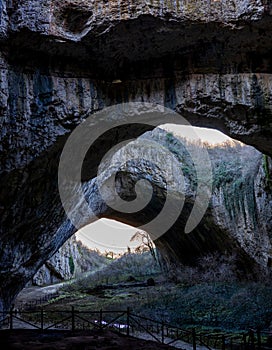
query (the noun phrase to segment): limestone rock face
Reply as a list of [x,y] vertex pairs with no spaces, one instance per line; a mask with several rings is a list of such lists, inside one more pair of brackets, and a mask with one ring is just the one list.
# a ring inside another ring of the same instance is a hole
[[0,39],[1,41],[7,38],[8,21],[7,8],[7,3],[4,1],[2,1],[0,5]]
[[[249,157],[254,160],[248,170],[243,169],[242,176],[246,179],[244,183],[240,178],[235,181],[236,183],[225,184],[215,190],[212,197],[212,211],[215,222],[221,229],[229,231],[232,237],[237,240],[242,248],[255,260],[265,267],[269,265],[272,253],[271,238],[271,225],[272,221],[271,204],[271,187],[267,183],[267,178],[265,172],[264,160],[261,154],[258,155],[253,149],[249,149]],[[250,160],[243,159],[248,165]]]
[[[245,0],[227,1],[159,1],[155,0],[119,1],[1,0],[0,5],[0,175],[1,179],[0,200],[0,309],[8,307],[16,295],[38,270],[75,231],[73,225],[67,220],[59,198],[57,173],[60,154],[68,137],[76,126],[87,117],[108,106],[118,103],[131,101],[153,102],[175,110],[197,126],[214,127],[235,138],[253,146],[267,155],[272,155],[272,98],[271,57],[272,41],[270,33],[272,29],[270,2]],[[95,183],[97,166],[105,152],[115,143],[116,139],[124,140],[141,135],[147,128],[135,130],[129,126],[121,130],[107,134],[87,156],[90,172],[83,178],[86,192],[96,214],[136,223],[138,218],[125,219],[110,211],[101,199]],[[265,219],[271,212],[271,202],[264,190],[269,194],[266,182],[271,170],[268,166],[265,176],[260,169],[256,176],[255,192],[261,227],[271,230],[271,223]],[[161,240],[160,247],[169,255],[176,259],[181,258],[179,251],[193,246],[198,253],[197,240],[180,240],[178,244],[173,245],[174,230]],[[213,217],[209,231],[204,224],[203,230],[212,243],[212,236],[208,233],[220,223],[225,227],[225,218],[220,209],[216,209],[217,225]],[[263,246],[268,239],[259,240],[260,233],[254,238],[250,232],[252,245]],[[133,166],[127,176],[136,179],[138,175]],[[227,239],[220,227],[228,249],[232,248],[231,239]],[[82,226],[92,221],[93,217],[82,218]],[[153,207],[160,206],[162,197],[158,196]],[[212,251],[219,245],[207,245]],[[158,193],[163,193],[161,186],[157,186]],[[219,189],[216,198],[222,198]],[[245,229],[240,221],[239,230]],[[266,254],[261,254],[263,262]],[[148,170],[144,164],[142,170]],[[191,204],[188,200],[188,212]],[[237,240],[241,246],[243,240]]]
[[72,279],[78,276],[82,275],[82,273],[91,271],[98,267],[99,259],[101,265],[103,260],[102,256],[101,259],[98,254],[89,250],[81,244],[77,242],[75,236],[74,236],[67,240],[64,244],[37,272],[32,279],[31,283],[38,286],[47,285]]
[[[233,147],[220,147],[208,149],[213,171],[213,188],[209,207],[198,227],[188,235],[184,235],[184,221],[186,217],[187,205],[190,209],[190,197],[194,201],[196,197],[196,190],[190,181],[196,177],[187,169],[192,167],[184,154],[184,150],[178,140],[169,141],[169,138],[157,130],[146,134],[140,138],[150,138],[157,141],[168,148],[178,158],[183,171],[186,175],[186,197],[184,209],[177,221],[166,234],[156,240],[156,244],[170,261],[180,261],[184,263],[192,262],[196,256],[201,256],[213,251],[219,251],[223,254],[237,254],[248,266],[245,270],[252,268],[252,260],[264,267],[269,266],[272,254],[271,235],[272,211],[271,180],[270,176],[271,162],[268,157],[265,157],[253,147],[237,145]],[[150,157],[156,159],[156,155]]]

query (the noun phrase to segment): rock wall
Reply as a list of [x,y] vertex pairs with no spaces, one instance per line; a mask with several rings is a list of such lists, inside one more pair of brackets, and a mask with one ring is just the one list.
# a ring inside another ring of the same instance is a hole
[[249,154],[240,154],[241,158],[245,157],[244,160],[243,170],[240,178],[235,178],[228,184],[224,183],[215,189],[212,199],[213,215],[218,226],[231,232],[231,236],[238,241],[241,246],[254,260],[259,262],[263,267],[267,267],[272,256],[271,234],[272,230],[272,216],[271,209],[272,207],[271,184],[268,184],[267,174],[265,172],[264,155],[256,153],[254,149],[250,149],[245,152]]
[[[252,261],[256,262],[265,269],[269,266],[272,256],[272,242],[271,237],[272,225],[271,160],[252,147],[236,144],[208,148],[213,170],[213,187],[210,205],[203,219],[195,230],[186,237],[184,233],[184,221],[186,217],[182,219],[185,211],[169,231],[155,242],[169,262],[181,261],[185,264],[189,262],[194,263],[201,257],[213,251],[221,251],[221,254],[237,255],[240,267],[245,275],[254,269]],[[193,168],[181,143],[173,137],[169,138],[167,134],[155,130],[151,133],[144,134],[141,138],[150,138],[157,141],[168,148],[178,159],[187,177],[187,185],[186,196],[195,198],[195,191],[193,185],[188,183],[188,178],[195,179],[195,174],[189,169]],[[156,159],[155,153],[151,158]],[[196,149],[202,146],[196,145]],[[191,148],[187,146],[185,150]]]
[[[1,157],[0,170],[1,176],[0,203],[1,224],[0,229],[0,308],[8,307],[16,295],[38,270],[76,230],[67,219],[61,204],[58,192],[58,161],[65,142],[73,129],[88,116],[112,104],[130,101],[143,101],[157,103],[175,110],[186,118],[194,125],[212,127],[255,147],[268,155],[272,156],[272,133],[271,58],[272,40],[270,34],[271,29],[271,2],[242,0],[230,1],[143,1],[102,1],[2,0],[0,6],[0,100],[1,125],[0,142]],[[99,195],[95,181],[97,166],[101,158],[117,139],[121,141],[138,136],[147,130],[143,128],[136,131],[128,127],[107,135],[87,157],[91,170],[84,179],[86,192],[97,215],[111,217],[124,221],[128,220],[109,210]],[[184,251],[199,253],[203,246],[198,244],[203,234],[199,230],[193,239],[173,239],[176,230],[182,230],[184,223],[181,217],[179,226],[175,228],[161,240],[161,248],[175,259],[185,259],[179,252]],[[207,249],[213,250],[218,246],[219,240],[213,243],[212,229],[217,231],[229,250],[233,248],[231,233],[217,228],[213,218],[210,224],[201,226],[205,234]],[[263,176],[261,172],[255,176],[259,179],[256,204],[260,210],[260,227],[271,229],[267,221],[261,222],[271,211],[271,202],[262,190]],[[155,201],[146,216],[150,215],[162,204],[160,195]],[[95,218],[83,215],[82,226],[90,222]],[[258,233],[255,242],[259,248],[266,242],[266,238],[260,242]],[[139,217],[129,217],[131,224],[139,223]],[[139,174],[128,172],[127,176],[136,179]],[[162,188],[157,185],[158,193],[163,193]],[[221,216],[219,211],[217,215],[218,223]],[[93,128],[97,126],[94,117]]]
[[48,285],[59,282],[72,279],[79,276],[83,273],[93,271],[97,268],[103,265],[103,257],[98,255],[95,251],[90,250],[77,241],[74,236],[66,241],[62,247],[38,270],[32,279],[32,284],[40,286],[44,285]]
[[[272,82],[270,74],[227,74],[223,75],[215,74],[193,74],[186,78],[176,76],[170,79],[159,78],[136,81],[127,81],[119,86],[110,83],[100,82],[87,77],[79,78],[60,76],[58,72],[45,73],[41,71],[44,67],[34,67],[26,73],[23,68],[14,70],[3,59],[0,81],[2,91],[0,103],[2,114],[1,125],[2,129],[1,138],[1,146],[3,154],[1,161],[1,172],[22,168],[40,156],[62,137],[66,135],[88,115],[106,106],[123,101],[134,101],[155,102],[176,110],[196,126],[212,127],[217,128],[232,137],[254,146],[264,152],[271,154],[270,143],[271,138],[270,133],[272,122],[269,109],[272,98]],[[259,112],[254,109],[254,105],[260,108]]]

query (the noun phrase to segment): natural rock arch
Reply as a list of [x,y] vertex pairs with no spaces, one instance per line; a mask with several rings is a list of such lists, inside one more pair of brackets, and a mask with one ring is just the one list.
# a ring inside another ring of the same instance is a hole
[[[187,1],[170,2],[138,0],[132,6],[126,2],[119,8],[116,1],[91,3],[74,0],[70,3],[47,0],[1,2],[0,52],[0,105],[2,129],[1,138],[1,181],[4,185],[0,193],[1,228],[0,287],[0,309],[8,307],[15,296],[38,268],[76,230],[66,219],[58,195],[57,180],[57,168],[59,156],[69,134],[87,115],[112,104],[129,101],[154,102],[176,110],[194,125],[218,128],[228,135],[252,145],[268,155],[272,156],[271,51],[272,45],[269,33],[271,29],[270,6],[267,1],[254,1],[244,0],[215,2]],[[115,216],[95,198],[95,183],[89,183],[93,187],[90,200],[97,204],[97,214],[125,221],[122,217]],[[99,151],[103,152],[102,144],[98,144],[91,161],[96,164],[100,157]],[[84,20],[76,31],[75,20],[80,12]],[[108,148],[114,143],[115,134],[105,137]],[[117,137],[129,136],[133,130],[128,128],[119,133]],[[198,232],[190,246],[198,252]],[[271,212],[271,202],[267,193],[266,211]],[[226,240],[226,248],[233,250],[233,242]],[[211,250],[219,247],[219,241],[211,245]],[[162,245],[166,247],[169,240],[166,236]],[[177,249],[183,249],[187,245],[183,242]],[[173,253],[175,249],[169,245],[168,251]],[[139,135],[148,129],[143,127]],[[208,236],[210,231],[202,227]]]
[[[10,204],[13,210],[9,210],[9,216],[3,217],[2,224],[8,234],[2,236],[2,288],[1,288],[4,305],[9,305],[13,298],[36,271],[66,240],[74,234],[77,230],[66,217],[59,196],[57,179],[58,157],[61,150],[53,148],[50,154],[46,153],[46,157],[37,162],[32,162],[28,167],[11,174],[4,178],[6,195],[13,200]],[[269,240],[264,230],[261,241],[258,233],[254,242],[259,239],[257,244],[259,248],[255,251],[256,246],[248,245],[247,237],[243,236],[238,239],[234,236],[232,231],[220,226],[213,214],[214,208],[210,207],[198,227],[188,235],[182,233],[193,207],[195,195],[192,191],[187,198],[183,209],[177,221],[165,235],[156,240],[156,244],[160,249],[165,259],[169,262],[178,261],[187,264],[193,264],[199,256],[216,251],[229,254],[237,254],[242,273],[253,269],[256,259],[260,264],[264,264],[267,258],[269,246],[266,246]],[[158,181],[157,169],[145,162],[132,165],[118,174],[117,183],[123,183],[119,188],[119,195],[126,200],[134,199],[135,195],[134,187],[138,180],[145,178],[152,182],[154,195],[149,205],[140,212],[128,215],[111,209],[101,198],[95,178],[84,183],[85,195],[96,217],[86,215],[81,209],[80,203],[76,204],[75,214],[80,216],[82,226],[88,224],[98,217],[111,218],[137,227],[148,222],[159,213],[164,204],[167,191],[163,177]],[[265,176],[262,165],[259,174],[260,179],[259,186],[261,186]],[[266,251],[263,256],[253,256],[260,249]],[[262,211],[267,202],[265,201],[258,210]],[[128,137],[128,129],[125,129],[124,138]],[[113,174],[118,173],[119,169],[113,169]],[[111,130],[112,141],[116,139]],[[118,129],[119,141],[122,133]],[[266,192],[262,190],[263,195],[266,196]],[[89,160],[90,164],[95,164],[91,160]],[[13,204],[16,197],[16,206]]]

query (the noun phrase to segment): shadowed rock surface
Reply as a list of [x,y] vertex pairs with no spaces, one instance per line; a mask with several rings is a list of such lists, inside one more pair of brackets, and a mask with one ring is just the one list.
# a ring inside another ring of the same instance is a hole
[[[59,198],[57,178],[58,162],[64,144],[73,129],[84,119],[107,106],[118,103],[143,101],[159,104],[177,111],[194,125],[216,128],[233,137],[253,146],[270,156],[272,152],[271,39],[271,6],[269,2],[244,0],[207,2],[197,1],[136,1],[132,3],[125,1],[54,1],[46,0],[16,1],[1,1],[0,8],[0,69],[1,155],[0,166],[1,176],[0,203],[1,226],[0,261],[0,309],[8,307],[16,295],[37,270],[76,230],[66,217]],[[269,256],[271,229],[271,187],[269,181],[271,174],[271,161],[266,157],[266,167],[259,166],[252,188],[257,208],[259,230],[256,235],[254,226],[245,231],[252,238],[244,240],[233,236],[223,213],[220,189],[213,199],[218,221],[210,219],[211,211],[207,212],[205,221],[193,234],[195,239],[176,237],[177,232],[182,231],[192,205],[192,198],[188,196],[183,214],[172,231],[160,238],[157,244],[168,258],[191,262],[182,252],[188,249],[190,257],[199,254],[205,246],[208,252],[219,248],[229,250],[237,249],[244,254],[264,265]],[[95,214],[138,225],[153,217],[164,201],[165,189],[163,181],[153,186],[155,195],[144,214],[126,217],[109,209],[100,198],[95,181],[98,164],[103,156],[116,142],[139,136],[148,130],[148,126],[126,126],[105,134],[88,153],[86,160],[88,172],[83,174],[86,193]],[[148,164],[141,164],[139,168],[132,167],[119,175],[133,183],[138,179],[147,176]],[[135,195],[131,187],[121,187],[125,199]],[[82,216],[82,226],[95,219]],[[259,257],[252,255],[253,247],[263,252]],[[156,171],[151,167],[151,183],[156,176]],[[202,234],[207,237],[200,245]],[[214,229],[219,239],[214,241]],[[248,248],[248,241],[255,242]]]
[[62,281],[69,280],[82,275],[84,272],[94,271],[98,268],[105,266],[105,258],[97,253],[96,251],[89,249],[80,242],[76,240],[76,236],[73,236],[67,240],[61,248],[48,260],[45,263],[37,272],[31,280],[31,284],[36,286],[51,285]]

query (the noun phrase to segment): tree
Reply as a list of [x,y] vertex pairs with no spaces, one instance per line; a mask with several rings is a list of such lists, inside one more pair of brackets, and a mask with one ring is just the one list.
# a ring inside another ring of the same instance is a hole
[[140,240],[141,242],[141,244],[134,250],[137,252],[142,252],[148,250],[151,254],[154,260],[157,262],[157,259],[155,250],[155,246],[149,235],[144,231],[137,231],[131,238],[130,240],[131,242]]

